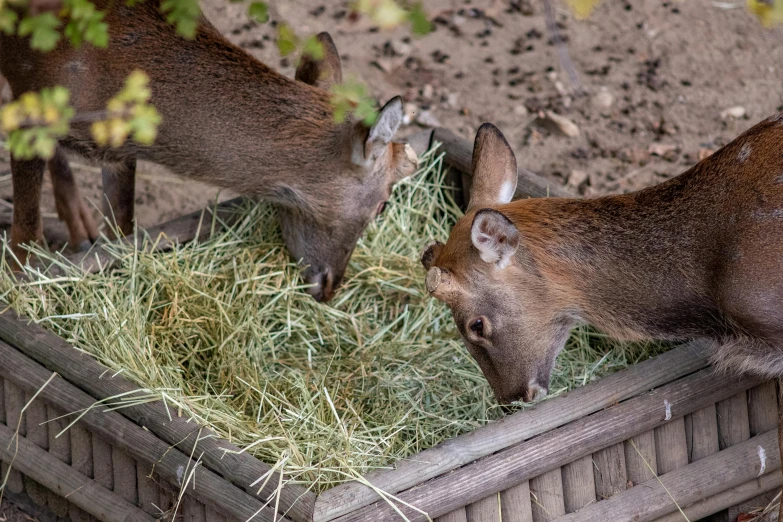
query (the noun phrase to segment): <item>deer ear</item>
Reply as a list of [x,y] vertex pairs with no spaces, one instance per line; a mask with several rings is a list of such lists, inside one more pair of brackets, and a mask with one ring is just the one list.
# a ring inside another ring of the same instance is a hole
[[397,96],[388,101],[380,111],[375,123],[369,131],[358,123],[356,136],[361,136],[360,141],[354,141],[354,146],[352,159],[354,163],[365,166],[378,157],[391,141],[403,121],[403,110],[401,97]]
[[326,32],[322,32],[316,36],[316,40],[320,43],[323,50],[323,58],[317,61],[308,55],[303,55],[298,66],[295,75],[295,79],[303,82],[326,90],[330,89],[332,85],[342,82],[342,74],[341,61],[336,47],[330,35]]
[[472,223],[471,234],[472,245],[479,251],[481,259],[486,262],[495,264],[500,269],[506,268],[511,262],[518,248],[520,240],[518,230],[510,220],[503,214],[493,209],[482,209],[477,212]]
[[517,167],[515,155],[502,133],[497,127],[489,123],[484,123],[479,129],[476,135],[472,159],[472,167],[473,175],[470,200],[468,210],[478,208],[503,204],[510,202],[516,189],[517,181]]

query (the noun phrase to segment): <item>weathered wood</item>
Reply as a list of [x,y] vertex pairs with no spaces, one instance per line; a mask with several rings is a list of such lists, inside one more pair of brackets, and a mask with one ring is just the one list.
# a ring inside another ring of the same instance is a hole
[[467,518],[466,509],[462,507],[435,519],[438,522],[467,522]]
[[183,522],[207,522],[206,519],[205,506],[189,495],[185,495],[182,499],[182,506],[181,510],[183,518]]
[[159,510],[160,500],[160,490],[152,475],[152,468],[144,463],[136,463],[137,467],[138,504],[138,506],[151,515],[155,515],[159,514]]
[[771,431],[755,438],[735,445],[716,454],[620,493],[609,499],[589,506],[578,513],[564,516],[557,522],[602,522],[618,520],[632,520],[636,522],[645,522],[652,521],[676,511],[676,506],[672,499],[676,499],[679,504],[686,506],[699,500],[705,496],[716,495],[728,489],[742,484],[754,478],[761,469],[758,446],[762,446],[766,455],[766,474],[780,474],[780,456],[777,444],[777,432]]
[[[160,508],[161,514],[170,516],[173,512],[174,507],[176,502],[176,497],[170,488],[166,486],[162,486],[160,489],[160,504],[158,507]],[[163,516],[164,520],[169,520],[169,517]]]
[[[80,422],[95,435],[111,441],[112,446],[129,454],[133,458],[155,467],[156,472],[165,480],[179,485],[178,477],[185,475],[193,468],[195,489],[190,489],[191,494],[201,501],[239,518],[248,518],[257,513],[255,520],[263,521],[282,520],[260,501],[222,479],[204,467],[194,465],[190,458],[158,439],[150,432],[136,425],[118,413],[109,410],[103,406],[93,407],[95,400],[61,378],[55,378],[40,390],[39,399],[48,402],[61,409],[88,410],[81,418]],[[7,344],[0,342],[0,375],[29,391],[39,389],[51,376],[50,372]]]
[[[179,417],[169,418],[168,411],[160,402],[123,407],[119,410],[121,414],[154,434],[186,455],[191,455],[196,444],[204,467],[222,476],[258,499],[265,499],[276,492],[278,481],[276,472],[260,492],[248,485],[270,472],[271,467],[246,453],[240,453],[238,448],[207,429],[201,429],[194,423]],[[0,338],[50,370],[57,373],[98,400],[127,393],[138,388],[123,377],[115,374],[89,356],[76,350],[62,339],[38,326],[20,318],[12,309],[0,314]],[[296,522],[310,522],[315,500],[315,494],[298,485],[291,484],[284,487],[279,496],[280,511]],[[689,352],[673,358],[690,367],[703,365],[703,353],[696,351]]]
[[594,465],[592,456],[588,455],[571,463],[567,464],[562,467],[562,472],[563,492],[565,509],[566,513],[570,513],[575,512],[589,504],[596,501],[596,484],[594,474]]
[[501,514],[498,494],[494,494],[471,504],[466,507],[467,522],[501,522]]
[[600,450],[593,454],[595,489],[596,496],[599,500],[611,497],[618,492],[626,489],[628,480],[626,471],[625,460],[624,444],[621,442]]
[[[26,426],[24,422],[20,422],[21,412],[24,406],[24,393],[22,389],[5,379],[3,383],[4,389],[5,417],[7,426],[21,436],[24,436],[26,432]],[[9,469],[7,467],[3,469],[8,472],[8,478],[6,484],[7,489],[13,493],[20,494],[24,491],[24,481],[20,472],[16,469]],[[7,465],[11,461],[6,461]]]
[[205,512],[205,517],[207,522],[228,522],[225,516],[210,508],[207,508]]
[[720,451],[740,442],[747,440],[750,436],[747,399],[747,395],[745,391],[717,403],[716,407],[718,423],[719,445]]
[[4,425],[0,425],[0,458],[7,461],[13,458],[15,450],[17,452],[14,466],[23,473],[49,489],[62,496],[67,496],[69,500],[104,522],[153,522],[153,518],[137,508],[129,504],[116,495],[99,486],[96,482],[83,475],[25,438],[14,439],[14,431]]
[[[28,440],[44,450],[48,451],[48,431],[45,423],[47,419],[46,412],[46,406],[39,397],[33,400],[34,391],[27,391],[24,395],[26,410],[24,416],[24,421],[26,424],[26,437]],[[30,477],[24,477],[25,491],[32,501],[39,506],[43,507],[47,506],[48,494],[47,490]]]
[[746,514],[756,510],[765,508],[773,502],[776,496],[781,492],[776,488],[772,490],[735,504],[728,508],[728,519],[731,521],[737,521],[740,514]]
[[546,522],[554,519],[566,513],[565,508],[563,494],[562,474],[560,468],[556,468],[530,480],[530,488],[532,503],[533,522]]
[[[93,469],[93,457],[92,436],[80,424],[76,424],[68,430],[71,442],[71,464],[74,469],[89,478],[94,478]],[[69,510],[69,516],[73,522],[91,522],[92,518],[89,514],[71,502]]]
[[533,522],[531,495],[528,480],[522,483],[505,490],[501,492],[500,496],[501,502],[501,511],[503,518],[503,522]]
[[[470,503],[496,491],[502,490],[635,435],[650,430],[664,422],[665,415],[664,396],[668,402],[672,415],[675,419],[759,384],[759,380],[752,377],[727,381],[711,370],[702,370],[658,389],[651,393],[644,394],[583,418],[485,458],[397,495],[403,501],[433,516],[438,516],[466,503]],[[398,516],[391,507],[381,501],[338,518],[340,521],[357,520],[397,520]],[[423,515],[405,506],[397,506],[411,521],[424,520]]]
[[654,429],[655,437],[655,441],[657,465],[657,471],[658,475],[663,475],[688,464],[688,452],[684,418],[673,419]]
[[104,487],[110,490],[114,491],[114,476],[112,458],[112,446],[101,437],[92,436],[92,454],[94,479]]
[[[446,163],[467,174],[472,174],[472,162],[473,142],[462,138],[447,129],[437,128],[432,132],[432,140],[441,142],[441,148],[446,154],[444,159]],[[519,166],[517,186],[514,198],[527,197],[575,197],[558,183],[549,181],[539,175]]]
[[131,504],[138,505],[137,478],[136,462],[131,458],[129,454],[113,445],[112,450],[112,463],[114,478],[114,492],[118,494]]
[[[62,417],[62,412],[48,405],[47,410],[47,424],[49,453],[67,465],[71,465],[71,456],[70,433],[66,432],[58,437],[56,435],[65,428],[66,424]],[[49,490],[47,503],[51,511],[59,517],[67,517],[69,513],[70,502]]]
[[688,449],[688,458],[689,462],[695,462],[718,452],[719,448],[716,406],[712,404],[704,408],[696,411],[685,417],[686,438]]
[[625,458],[627,478],[630,483],[634,485],[642,483],[655,477],[657,466],[654,431],[649,431],[630,438],[624,442]]
[[[5,401],[5,396],[3,379],[0,378],[0,424],[6,424]],[[5,480],[6,475],[8,471],[8,466],[5,462],[0,462],[0,483]]]
[[[167,251],[173,249],[175,245],[207,238],[213,231],[213,219],[215,224],[214,231],[222,230],[224,225],[229,226],[235,222],[239,215],[237,209],[243,202],[243,198],[236,198],[211,207],[180,217],[138,233],[120,240],[127,244],[135,244],[138,249],[146,248],[152,251]],[[94,273],[102,269],[110,268],[116,261],[116,257],[108,252],[102,243],[97,243],[92,249],[85,253],[68,253],[64,256],[75,264],[81,265],[85,272]],[[61,270],[55,266],[51,266],[47,272],[52,276],[61,275]],[[145,243],[145,236],[149,237],[149,241]]]
[[777,407],[778,407],[776,386],[774,381],[770,381],[748,391],[748,397],[749,432],[751,437],[767,432],[777,427]]
[[[552,399],[419,453],[416,459],[408,459],[396,462],[393,470],[369,473],[364,478],[381,490],[391,494],[395,494],[427,480],[545,432],[586,416],[645,391],[675,380],[707,366],[706,348],[704,343],[693,342],[685,345],[616,373],[557,398]],[[357,482],[350,482],[323,492],[317,500],[314,515],[314,522],[324,522],[378,500],[378,495],[370,488]],[[0,314],[0,338],[5,327]]]

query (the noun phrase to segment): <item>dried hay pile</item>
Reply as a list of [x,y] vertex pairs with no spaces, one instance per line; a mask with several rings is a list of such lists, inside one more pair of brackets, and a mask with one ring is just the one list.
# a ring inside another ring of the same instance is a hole
[[[382,218],[369,228],[355,249],[342,289],[328,306],[317,303],[305,292],[298,269],[285,252],[273,210],[268,205],[247,203],[237,224],[205,241],[183,245],[171,252],[152,253],[126,245],[112,246],[119,268],[88,276],[58,255],[39,250],[37,254],[65,269],[66,277],[51,278],[38,272],[22,284],[6,267],[0,275],[1,297],[18,310],[144,387],[151,397],[163,399],[262,460],[282,468],[294,480],[320,491],[459,435],[502,415],[481,372],[463,347],[447,307],[427,295],[418,258],[421,248],[433,238],[444,240],[460,213],[443,184],[442,158],[432,150],[421,159],[422,171],[397,186],[391,203]],[[574,333],[566,351],[559,357],[551,388],[553,395],[652,355],[659,347],[614,345],[585,328]]]

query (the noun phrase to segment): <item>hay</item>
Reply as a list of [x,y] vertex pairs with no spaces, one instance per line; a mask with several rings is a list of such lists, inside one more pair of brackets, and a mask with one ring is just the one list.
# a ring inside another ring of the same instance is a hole
[[[54,279],[32,271],[28,281],[20,284],[6,267],[0,275],[1,296],[15,308],[147,389],[146,395],[161,398],[255,456],[286,471],[291,479],[320,491],[464,433],[502,415],[483,376],[462,345],[447,307],[427,295],[418,255],[423,245],[433,238],[444,240],[460,213],[444,184],[441,157],[431,151],[422,158],[423,170],[396,187],[393,199],[382,219],[370,226],[353,253],[343,287],[329,306],[318,304],[304,292],[299,268],[287,258],[273,210],[267,205],[246,203],[237,225],[202,242],[183,245],[168,253],[153,253],[124,244],[109,246],[119,262],[116,270],[87,276],[60,256],[39,250],[37,255],[64,268],[65,276]],[[653,354],[659,347],[611,344],[594,332],[582,328],[575,332],[552,377],[553,396]]]

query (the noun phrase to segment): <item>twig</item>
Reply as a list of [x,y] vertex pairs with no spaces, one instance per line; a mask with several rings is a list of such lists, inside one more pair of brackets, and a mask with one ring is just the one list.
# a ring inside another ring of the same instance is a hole
[[542,0],[544,8],[546,23],[549,32],[551,33],[553,41],[558,50],[561,66],[567,73],[576,92],[580,93],[584,92],[584,88],[581,82],[577,72],[570,57],[566,43],[564,42],[559,33],[553,7],[550,0]]

